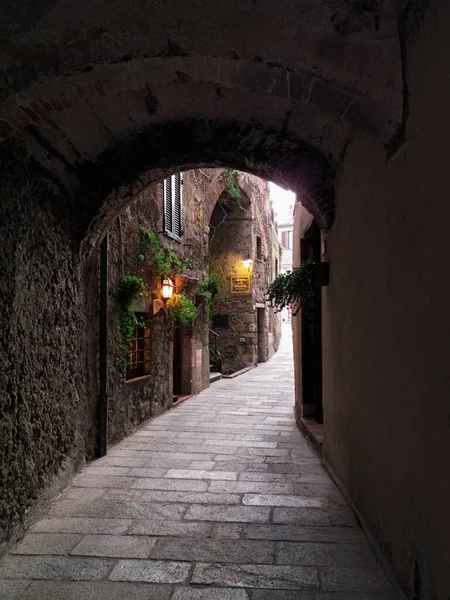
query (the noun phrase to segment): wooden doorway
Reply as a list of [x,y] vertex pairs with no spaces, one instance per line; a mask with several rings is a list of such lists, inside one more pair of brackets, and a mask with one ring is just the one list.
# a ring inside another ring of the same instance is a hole
[[[323,424],[322,376],[322,324],[321,287],[317,286],[314,291],[313,309],[312,314],[308,316],[301,314],[302,336],[302,396],[303,400],[302,417],[313,418],[317,423]],[[314,222],[310,227],[301,241],[301,255],[302,263],[308,260],[313,260],[317,265],[321,260],[321,236],[319,226]]]

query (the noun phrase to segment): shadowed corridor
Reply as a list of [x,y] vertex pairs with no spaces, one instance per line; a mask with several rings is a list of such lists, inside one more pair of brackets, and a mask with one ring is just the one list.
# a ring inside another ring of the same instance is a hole
[[396,596],[345,501],[296,427],[293,414],[293,372],[290,328],[285,324],[280,351],[268,362],[235,379],[223,379],[170,412],[152,420],[122,442],[110,448],[107,456],[86,466],[40,520],[0,563],[0,600],[119,600],[170,600],[270,600],[393,600]]

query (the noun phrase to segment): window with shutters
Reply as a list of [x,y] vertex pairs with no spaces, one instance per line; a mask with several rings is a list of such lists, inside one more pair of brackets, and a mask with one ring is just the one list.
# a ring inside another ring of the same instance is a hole
[[177,240],[181,240],[183,232],[182,227],[182,175],[180,172],[169,177],[164,180],[164,233]]

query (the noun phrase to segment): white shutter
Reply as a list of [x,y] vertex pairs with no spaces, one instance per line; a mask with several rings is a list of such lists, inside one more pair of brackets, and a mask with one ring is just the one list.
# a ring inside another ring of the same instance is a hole
[[181,239],[182,233],[182,184],[181,173],[173,175],[173,234]]
[[164,232],[167,234],[171,234],[173,230],[173,225],[172,221],[173,217],[172,202],[172,177],[169,177],[164,180],[164,192],[163,190],[164,198],[163,202],[164,214]]

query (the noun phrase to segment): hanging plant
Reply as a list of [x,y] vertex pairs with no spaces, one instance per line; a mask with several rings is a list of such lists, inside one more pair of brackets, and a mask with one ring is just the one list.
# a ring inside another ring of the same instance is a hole
[[138,319],[132,307],[132,302],[147,293],[145,282],[138,276],[128,275],[121,278],[118,285],[117,294],[116,298],[120,308],[119,327],[122,339],[121,353],[122,357],[118,366],[121,371],[125,371],[131,359],[130,354],[130,350],[134,337],[134,332],[136,327],[145,327],[145,323],[140,319]]
[[187,297],[184,293],[174,294],[167,302],[167,309],[169,316],[179,324],[184,325],[194,321],[197,317],[197,310],[195,305],[192,300]]
[[312,317],[314,296],[314,284],[315,266],[313,261],[307,260],[299,266],[293,269],[293,271],[278,275],[274,281],[269,285],[268,292],[268,299],[272,306],[276,307],[278,312],[291,304],[293,317],[301,310],[308,317]]
[[212,272],[209,277],[200,283],[196,291],[196,295],[205,297],[206,301],[206,320],[209,322],[212,309],[213,309],[214,303],[215,300],[220,291],[220,283],[218,278],[216,274]]

